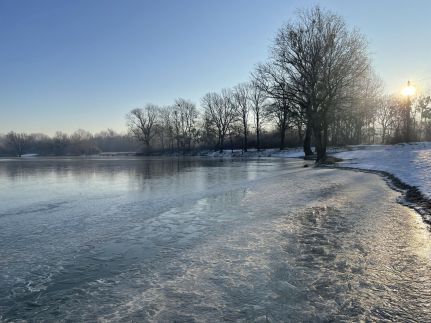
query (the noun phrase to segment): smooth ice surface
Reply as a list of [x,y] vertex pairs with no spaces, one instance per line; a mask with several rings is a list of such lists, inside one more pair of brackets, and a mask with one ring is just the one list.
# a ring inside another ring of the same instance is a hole
[[417,214],[395,202],[397,195],[377,175],[330,169],[303,168],[304,161],[284,159],[268,159],[241,161],[209,159],[146,159],[131,158],[89,159],[34,159],[24,160],[0,160],[0,320],[79,321],[221,321],[321,321],[325,320],[426,321],[431,317],[431,242],[429,233]]
[[347,160],[339,164],[342,166],[349,167],[355,167],[365,169],[386,171],[396,176],[404,182],[412,186],[417,186],[424,195],[431,199],[431,142],[420,142],[416,143],[391,145],[373,145],[357,146],[355,150],[338,153],[336,156]]

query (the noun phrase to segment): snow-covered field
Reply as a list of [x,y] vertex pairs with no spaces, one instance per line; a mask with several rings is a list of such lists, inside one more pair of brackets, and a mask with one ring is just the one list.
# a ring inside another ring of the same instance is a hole
[[374,170],[385,171],[394,175],[407,184],[418,187],[421,192],[428,198],[431,199],[431,142],[419,142],[417,143],[390,145],[372,145],[356,146],[350,151],[346,151],[335,154],[335,156],[345,160],[339,164],[340,166]]

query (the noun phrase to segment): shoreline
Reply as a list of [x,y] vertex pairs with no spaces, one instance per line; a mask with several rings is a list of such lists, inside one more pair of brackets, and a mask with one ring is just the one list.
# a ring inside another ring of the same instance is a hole
[[[424,195],[417,186],[407,184],[395,175],[387,171],[361,168],[357,167],[337,166],[339,161],[335,161],[334,163],[328,164],[313,165],[315,167],[346,170],[359,172],[379,175],[388,185],[392,189],[402,194],[400,198],[396,200],[400,204],[409,207],[418,213],[421,217],[424,223],[428,225],[428,230],[431,231],[431,200]],[[305,162],[310,161],[303,154],[301,157],[298,153],[300,149],[289,149],[291,154],[294,150],[294,154],[289,156],[287,151],[276,151],[265,156],[252,154],[237,155],[235,154],[227,154],[223,156],[206,155],[201,157],[207,157],[212,158],[216,157],[240,159],[249,159],[270,157],[275,158],[282,158],[301,159]],[[338,157],[331,155],[341,151],[345,151],[346,149],[335,147],[331,151],[330,149],[328,157],[334,157],[338,159]],[[312,166],[309,164],[304,164],[304,167]]]
[[431,200],[424,196],[424,195],[418,188],[418,187],[407,184],[393,174],[386,171],[366,169],[362,168],[341,166],[331,165],[319,165],[315,167],[318,167],[334,169],[348,170],[358,172],[376,174],[383,178],[390,188],[402,194],[400,199],[397,200],[397,202],[414,210],[420,215],[424,223],[428,224],[428,228],[431,232]]

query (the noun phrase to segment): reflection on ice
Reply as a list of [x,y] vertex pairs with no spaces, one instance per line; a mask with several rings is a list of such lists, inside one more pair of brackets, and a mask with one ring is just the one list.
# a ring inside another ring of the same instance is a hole
[[[1,257],[0,262],[0,311],[3,320],[27,319],[173,321],[259,320],[279,321],[364,320],[425,321],[431,314],[430,235],[416,214],[395,202],[397,195],[376,175],[336,170],[303,168],[301,162],[271,159],[257,161],[169,160],[118,159],[114,160],[62,160],[33,161],[31,165],[12,162],[0,163],[0,183],[10,189],[0,192]],[[23,201],[16,194],[22,190],[27,198]]]

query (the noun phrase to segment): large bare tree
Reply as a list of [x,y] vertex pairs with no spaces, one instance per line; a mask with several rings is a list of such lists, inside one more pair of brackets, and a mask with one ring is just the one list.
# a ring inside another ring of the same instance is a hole
[[289,94],[292,100],[297,102],[304,108],[307,123],[312,127],[317,154],[317,162],[323,162],[326,158],[326,147],[328,139],[328,132],[331,113],[341,105],[343,101],[350,99],[351,92],[347,90],[369,69],[365,40],[356,30],[350,31],[341,17],[317,7],[300,12],[296,20],[283,26],[279,31],[272,47],[272,56],[275,65],[288,80],[290,90]]
[[134,109],[127,115],[127,119],[128,127],[130,134],[134,137],[139,141],[145,144],[146,151],[149,152],[151,148],[151,144],[152,140],[156,134],[156,125],[158,121],[159,107],[155,105],[151,104],[147,104],[144,108],[138,108]]

